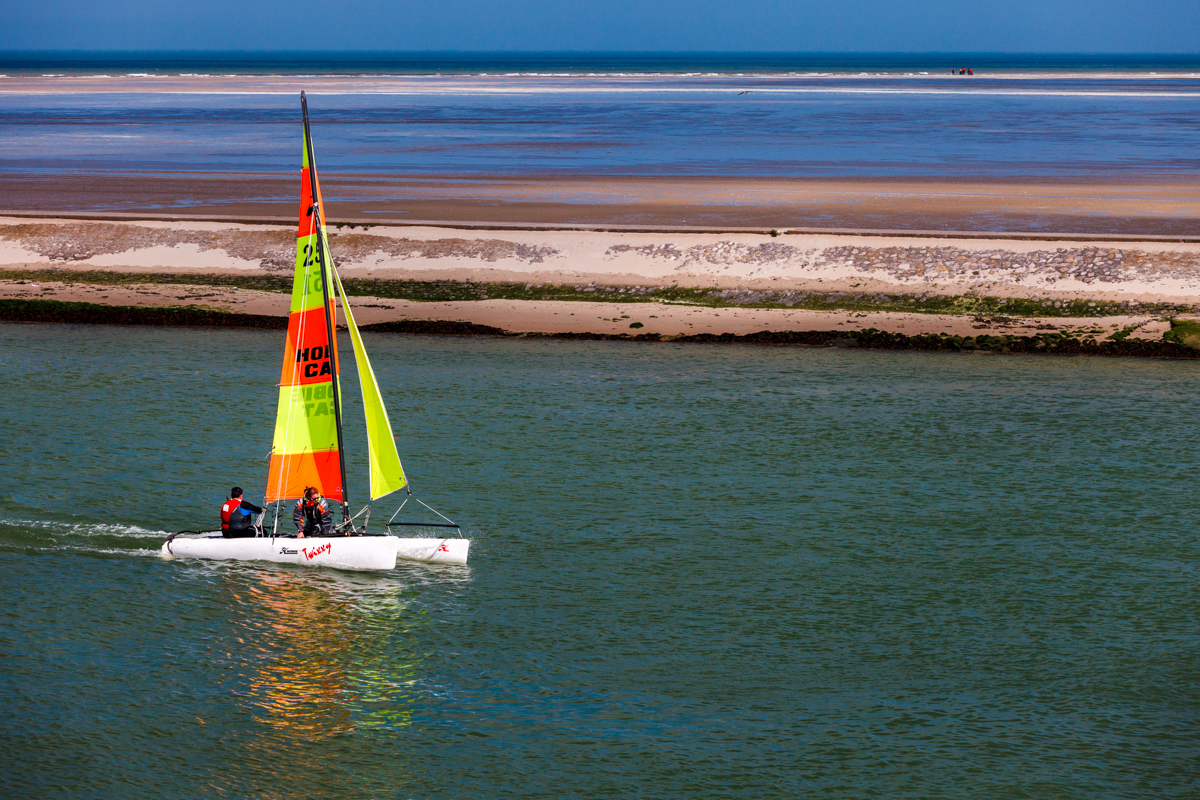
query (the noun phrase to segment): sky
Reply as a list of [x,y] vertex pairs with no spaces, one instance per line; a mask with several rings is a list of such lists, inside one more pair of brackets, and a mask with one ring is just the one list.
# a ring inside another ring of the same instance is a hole
[[0,50],[175,50],[596,51],[849,52],[1200,53],[1200,0],[752,0],[319,0],[0,0]]

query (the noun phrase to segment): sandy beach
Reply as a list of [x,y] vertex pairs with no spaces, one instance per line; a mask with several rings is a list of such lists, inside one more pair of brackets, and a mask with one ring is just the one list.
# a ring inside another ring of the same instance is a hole
[[[1027,335],[1044,330],[1111,332],[1128,329],[1131,336],[1157,340],[1170,326],[1158,305],[1190,306],[1200,292],[1200,241],[1048,241],[1025,238],[966,238],[779,233],[639,233],[591,230],[466,230],[455,228],[344,225],[334,229],[331,244],[343,277],[359,286],[402,287],[415,282],[463,286],[563,287],[575,293],[570,301],[515,299],[474,294],[479,299],[421,302],[358,289],[355,305],[362,325],[415,319],[463,321],[519,333],[747,334],[759,331],[880,330],[912,336],[926,333]],[[194,306],[259,315],[285,316],[294,249],[293,225],[182,220],[126,222],[0,217],[0,294],[0,298],[57,300],[127,306]],[[1046,309],[1044,316],[910,313],[903,304],[929,298],[1016,298]],[[716,303],[648,302],[662,288],[702,290]],[[236,278],[276,280],[274,290],[229,285]],[[1065,307],[1087,309],[1100,303],[1107,311],[1101,316],[1070,316]],[[846,308],[864,297],[877,302],[873,312]],[[817,296],[830,310],[810,308]]]

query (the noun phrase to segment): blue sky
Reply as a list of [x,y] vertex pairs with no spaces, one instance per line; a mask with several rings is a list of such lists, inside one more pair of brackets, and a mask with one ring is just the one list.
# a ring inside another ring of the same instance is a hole
[[1196,0],[924,0],[793,0],[479,0],[294,0],[5,0],[0,3],[0,50],[456,50],[589,51],[606,50],[860,52],[1121,52],[1200,53],[1200,2]]

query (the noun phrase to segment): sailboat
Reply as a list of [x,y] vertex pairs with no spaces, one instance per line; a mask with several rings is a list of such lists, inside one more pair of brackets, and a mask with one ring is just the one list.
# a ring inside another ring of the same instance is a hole
[[[268,534],[263,513],[254,537],[225,539],[218,531],[182,531],[169,536],[160,549],[165,557],[256,560],[361,570],[391,570],[398,559],[466,564],[470,544],[457,524],[414,496],[401,463],[383,398],[330,251],[320,187],[313,152],[306,98],[301,92],[304,144],[297,251],[288,328],[279,389],[277,414],[264,506],[274,505],[274,521]],[[370,503],[351,517],[347,490],[335,296],[339,299],[351,339],[361,386],[368,443]],[[333,535],[298,537],[291,530],[290,514],[279,532],[283,503],[301,498],[308,487],[315,487],[325,498],[342,504],[342,523],[333,526]],[[367,533],[373,502],[404,488],[408,494],[380,533]],[[391,534],[392,527],[451,528],[458,535],[445,538],[403,538]],[[411,499],[439,518],[436,522],[395,521]]]

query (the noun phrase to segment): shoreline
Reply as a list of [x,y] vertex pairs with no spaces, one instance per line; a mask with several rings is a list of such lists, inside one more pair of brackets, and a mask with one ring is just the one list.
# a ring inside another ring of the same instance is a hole
[[[735,344],[740,345],[825,347],[891,351],[964,352],[1002,354],[1119,357],[1200,360],[1200,349],[1183,343],[1182,338],[1153,340],[1130,337],[1098,339],[1094,336],[1053,332],[1030,335],[994,334],[967,335],[929,334],[906,335],[869,328],[857,330],[760,331],[744,334],[683,334],[669,337],[654,333],[517,332],[464,321],[410,319],[360,326],[363,333],[439,336],[480,337],[673,344]],[[146,307],[38,300],[0,300],[0,324],[68,324],[238,329],[287,330],[287,317],[219,311],[192,306]]]

